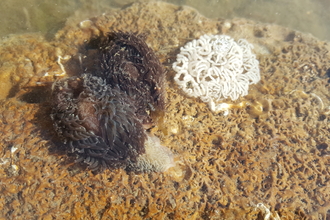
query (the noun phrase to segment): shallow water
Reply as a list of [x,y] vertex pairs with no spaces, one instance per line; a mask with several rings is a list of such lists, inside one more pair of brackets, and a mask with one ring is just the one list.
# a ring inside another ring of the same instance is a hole
[[[245,19],[234,19],[227,22],[206,19],[186,8],[182,10],[168,6],[161,7],[154,4],[147,9],[147,4],[129,11],[130,7],[123,7],[133,1],[126,0],[108,1],[52,1],[31,0],[27,2],[12,1],[2,8],[2,36],[17,32],[18,36],[4,38],[0,64],[0,86],[6,80],[13,83],[8,96],[16,98],[2,100],[0,119],[0,163],[3,167],[0,171],[0,206],[4,206],[3,216],[12,218],[26,216],[49,218],[65,218],[93,216],[98,219],[101,215],[118,217],[118,213],[125,213],[128,219],[159,219],[165,215],[169,219],[178,219],[182,216],[206,217],[215,219],[226,218],[220,208],[234,209],[234,213],[243,208],[257,218],[256,208],[266,205],[283,216],[293,215],[303,217],[305,212],[317,217],[319,211],[328,217],[330,213],[329,204],[323,201],[329,201],[329,139],[329,73],[330,59],[327,55],[330,50],[327,44],[281,26],[258,24]],[[121,7],[127,8],[117,17],[100,16],[96,19],[102,31],[122,27],[134,32],[154,27],[148,36],[148,44],[155,49],[163,63],[167,65],[169,82],[174,78],[171,67],[179,47],[191,39],[199,37],[201,29],[207,33],[221,31],[237,39],[245,38],[254,45],[259,58],[263,79],[242,102],[247,104],[234,109],[230,115],[214,114],[199,100],[187,97],[174,86],[168,87],[168,105],[166,126],[154,129],[154,133],[183,160],[171,172],[132,175],[120,170],[109,170],[96,175],[89,171],[83,171],[70,164],[70,158],[54,146],[53,139],[55,135],[49,116],[49,109],[44,99],[50,96],[41,88],[29,88],[47,82],[52,82],[66,70],[60,68],[59,55],[64,65],[67,61],[66,54],[77,54],[76,47],[97,32],[88,21],[77,26],[81,21]],[[204,1],[202,6],[199,1],[167,1],[197,8],[203,15],[213,18],[227,18],[244,17],[264,22],[274,23],[310,33],[321,39],[329,39],[326,10],[330,5],[325,1],[300,0],[284,1],[279,0],[231,1]],[[27,32],[39,32],[47,35],[46,40],[39,35],[18,35]],[[38,77],[28,85],[27,81],[33,76]],[[163,15],[162,11],[171,12],[173,16]],[[18,87],[27,91],[19,94]],[[157,201],[157,207],[150,201]],[[151,13],[154,19],[148,19]],[[227,24],[235,28],[227,28]]]
[[[180,5],[187,5],[195,8],[204,15],[211,18],[224,18],[243,17],[267,23],[274,23],[289,27],[304,32],[310,33],[322,40],[330,40],[330,26],[329,22],[330,16],[328,12],[330,8],[330,2],[326,0],[252,0],[248,1],[244,0],[236,0],[232,1],[224,0],[207,0],[203,1],[195,0],[168,0],[168,2]],[[6,0],[0,7],[0,36],[4,36],[15,33],[36,32],[48,33],[50,36],[63,26],[68,19],[81,20],[108,11],[112,8],[119,8],[136,1],[130,0],[93,0],[89,1],[85,0],[76,1],[66,0],[56,0],[52,1],[34,0],[25,1],[21,0]]]

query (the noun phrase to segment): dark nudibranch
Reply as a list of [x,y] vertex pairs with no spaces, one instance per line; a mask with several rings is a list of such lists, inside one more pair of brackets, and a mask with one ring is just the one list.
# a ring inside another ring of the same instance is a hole
[[91,169],[102,167],[105,168],[112,168],[125,167],[130,164],[136,162],[136,158],[141,154],[145,153],[144,144],[146,137],[142,124],[136,116],[136,109],[131,98],[118,89],[112,88],[101,78],[86,73],[81,76],[67,78],[54,82],[52,90],[52,111],[51,116],[55,129],[58,134],[66,143],[70,145],[72,150],[78,157],[78,162],[83,161],[88,164]]
[[78,157],[77,161],[87,163],[91,169],[106,168],[124,168],[128,170],[143,171],[164,171],[174,164],[172,153],[165,147],[161,145],[159,139],[148,134],[144,127],[158,121],[154,117],[161,114],[165,108],[165,72],[157,57],[140,36],[121,32],[113,32],[88,43],[81,57],[82,74],[78,72],[76,76],[59,80],[54,83],[52,89],[52,110],[51,117],[57,133]]
[[157,115],[165,110],[165,94],[164,89],[165,75],[165,71],[156,55],[149,46],[145,42],[142,36],[136,35],[131,33],[115,32],[111,32],[106,35],[93,40],[89,43],[87,51],[93,51],[91,57],[93,61],[88,60],[89,56],[87,54],[84,70],[102,78],[113,88],[119,88],[135,101],[135,105],[137,108],[137,114],[144,124],[151,123],[153,120],[149,113],[154,113]]

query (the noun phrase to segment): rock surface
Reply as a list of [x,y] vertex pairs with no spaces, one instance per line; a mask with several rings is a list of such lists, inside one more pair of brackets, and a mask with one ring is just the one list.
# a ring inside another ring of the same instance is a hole
[[[1,41],[0,55],[1,63],[0,71],[2,95],[0,111],[0,193],[0,218],[5,219],[25,218],[58,219],[238,219],[255,219],[266,216],[267,208],[271,211],[271,215],[282,219],[329,218],[330,202],[330,147],[329,70],[329,45],[311,36],[275,25],[263,24],[243,19],[221,20],[207,19],[191,8],[175,6],[160,2],[150,3],[138,3],[119,11],[93,18],[82,24],[68,25],[58,32],[51,42],[38,35],[12,36]],[[110,30],[132,31],[145,34],[148,45],[154,50],[167,68],[167,108],[163,122],[151,129],[151,133],[160,138],[163,145],[169,147],[176,156],[176,166],[163,173],[128,173],[121,169],[109,170],[99,173],[94,173],[73,164],[73,159],[65,154],[58,144],[51,124],[48,86],[57,78],[70,75],[70,67],[67,60],[60,60],[65,67],[66,74],[58,63],[58,57],[75,56],[83,42]],[[254,51],[260,63],[261,81],[250,89],[249,95],[232,104],[228,114],[213,114],[205,103],[185,96],[173,83],[174,72],[171,68],[180,47],[204,34],[225,34],[237,39],[244,38],[254,45]]]

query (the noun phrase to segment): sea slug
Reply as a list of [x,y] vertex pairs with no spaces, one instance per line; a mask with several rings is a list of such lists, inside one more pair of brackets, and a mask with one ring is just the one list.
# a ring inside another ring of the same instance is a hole
[[83,73],[79,72],[74,76],[55,81],[52,87],[52,108],[51,117],[56,133],[77,157],[77,162],[84,162],[90,169],[107,168],[121,168],[138,171],[164,171],[174,165],[173,155],[167,147],[162,146],[158,138],[149,134],[146,129],[156,123],[155,115],[165,110],[165,92],[164,83],[165,71],[153,51],[147,45],[142,38],[133,34],[120,32],[114,32],[88,42],[81,62]]

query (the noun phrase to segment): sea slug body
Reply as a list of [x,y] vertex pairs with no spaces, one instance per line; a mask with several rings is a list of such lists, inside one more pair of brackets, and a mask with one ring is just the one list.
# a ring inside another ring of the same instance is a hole
[[145,129],[157,121],[151,116],[164,111],[165,107],[164,69],[154,53],[140,37],[135,35],[121,32],[113,32],[89,42],[81,63],[83,74],[55,81],[52,87],[52,109],[51,116],[55,130],[58,135],[77,157],[77,162],[84,162],[90,169],[107,168],[122,168],[137,171],[165,171],[174,164],[173,155],[170,150],[160,144],[160,140],[156,137],[150,135]]
[[95,168],[99,165],[106,167],[124,167],[131,162],[135,162],[138,155],[145,152],[144,147],[145,136],[144,129],[141,123],[137,118],[135,112],[136,110],[129,97],[118,89],[114,89],[107,85],[103,79],[89,74],[84,74],[80,77],[72,77],[63,79],[55,82],[53,86],[53,103],[51,117],[54,123],[55,130],[61,138],[71,146],[72,152],[76,153],[78,157],[78,161],[83,161],[89,165],[91,169]]
[[137,114],[144,124],[153,122],[150,112],[162,112],[165,108],[165,73],[164,69],[153,50],[146,44],[142,36],[130,33],[118,32],[111,32],[106,35],[93,40],[88,45],[87,53],[90,52],[94,55],[91,56],[92,62],[88,60],[89,56],[85,56],[87,65],[84,67],[85,71],[89,72],[104,79],[113,88],[119,88],[134,100],[137,110]]

